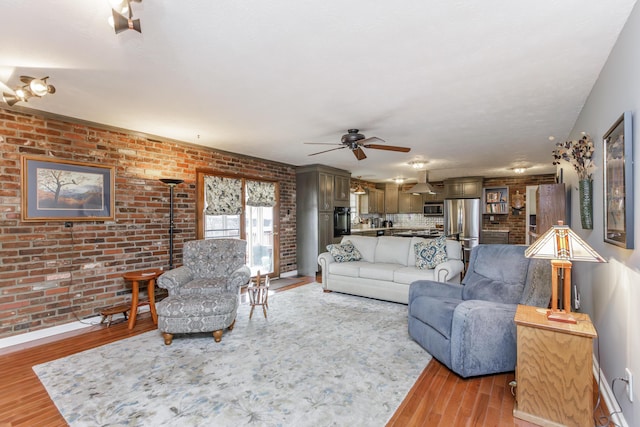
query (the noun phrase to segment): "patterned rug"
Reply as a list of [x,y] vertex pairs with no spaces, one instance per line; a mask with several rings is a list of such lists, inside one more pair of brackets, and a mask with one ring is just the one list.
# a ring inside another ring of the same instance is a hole
[[323,293],[319,284],[314,283],[271,295],[267,320],[259,310],[248,320],[249,305],[241,304],[234,330],[224,334],[221,342],[216,344],[209,334],[177,335],[170,346],[165,346],[158,330],[153,331],[40,365],[33,368],[63,416],[71,426],[384,426],[393,414],[431,358],[407,334],[407,306],[336,293]]

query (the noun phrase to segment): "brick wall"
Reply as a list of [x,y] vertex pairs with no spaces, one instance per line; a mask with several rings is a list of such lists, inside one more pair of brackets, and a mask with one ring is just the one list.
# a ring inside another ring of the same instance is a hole
[[[196,168],[276,180],[280,183],[280,273],[296,270],[295,167],[172,141],[162,141],[143,136],[139,133],[51,118],[45,116],[0,108],[0,338],[20,333],[49,327],[96,315],[102,308],[130,300],[130,288],[122,279],[123,272],[168,265],[169,188],[158,178],[179,178],[185,181],[174,189],[174,264],[181,265],[182,242],[195,239],[196,203]],[[115,167],[115,221],[75,221],[72,228],[65,228],[61,221],[21,222],[20,159],[21,154],[37,155]]]
[[[509,236],[509,244],[525,244],[526,226],[526,217],[524,208],[520,211],[520,215],[514,215],[510,207],[508,215],[496,214],[493,215],[494,220],[490,221],[490,215],[482,215],[482,230],[502,230],[507,229],[510,231]],[[505,186],[509,186],[509,201],[511,206],[514,195],[519,191],[521,195],[526,196],[526,187],[535,185],[555,183],[555,175],[551,174],[541,175],[502,178],[485,178],[483,182],[483,187]],[[530,202],[525,199],[525,203]]]

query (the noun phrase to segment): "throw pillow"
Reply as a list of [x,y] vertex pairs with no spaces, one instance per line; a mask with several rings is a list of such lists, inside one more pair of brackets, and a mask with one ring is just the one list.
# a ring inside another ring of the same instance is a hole
[[415,245],[416,263],[416,267],[420,269],[433,269],[439,264],[447,261],[448,260],[446,252],[446,236],[442,236],[435,239],[432,239],[426,242],[420,242]]
[[336,262],[343,262],[358,261],[363,257],[358,250],[352,243],[351,241],[347,240],[340,244],[333,244],[327,245],[327,249],[331,254]]

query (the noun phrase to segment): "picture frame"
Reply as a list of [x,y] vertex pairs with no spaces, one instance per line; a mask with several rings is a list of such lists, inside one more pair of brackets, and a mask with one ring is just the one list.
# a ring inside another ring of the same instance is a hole
[[633,179],[633,152],[632,129],[632,113],[628,111],[621,115],[603,137],[603,152],[604,220],[604,241],[611,244],[627,249],[634,249],[634,215],[633,208],[634,202]]
[[105,221],[114,219],[114,167],[103,166],[81,162],[27,155],[23,155],[21,159],[22,221]]

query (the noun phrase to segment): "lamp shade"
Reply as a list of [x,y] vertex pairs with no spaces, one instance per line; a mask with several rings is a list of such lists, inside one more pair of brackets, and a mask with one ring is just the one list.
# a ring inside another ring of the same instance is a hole
[[554,225],[530,246],[525,250],[525,257],[559,260],[597,262],[608,262],[601,256],[574,232],[560,221],[558,225]]
[[353,191],[355,195],[362,195],[367,193],[360,183],[357,183]]

